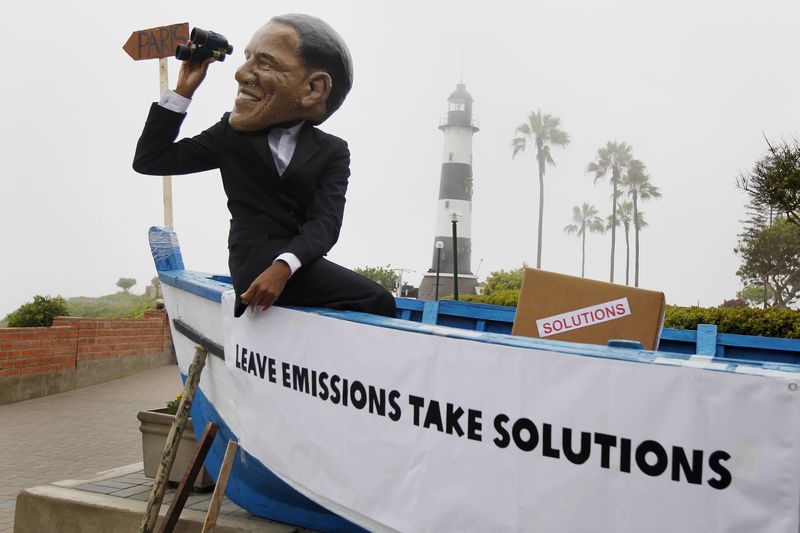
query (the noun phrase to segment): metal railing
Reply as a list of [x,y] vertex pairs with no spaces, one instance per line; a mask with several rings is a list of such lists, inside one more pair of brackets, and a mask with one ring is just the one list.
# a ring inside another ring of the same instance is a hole
[[[439,128],[450,125],[449,122],[449,113],[444,113],[446,114],[441,115],[439,121]],[[472,114],[469,125],[470,126],[476,129],[479,129],[479,118]],[[468,126],[465,124],[453,124],[453,126]]]

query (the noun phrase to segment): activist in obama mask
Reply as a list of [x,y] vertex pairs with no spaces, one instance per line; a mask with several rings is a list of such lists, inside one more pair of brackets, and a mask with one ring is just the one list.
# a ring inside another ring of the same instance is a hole
[[229,238],[229,265],[236,295],[235,315],[240,317],[246,307],[266,309],[274,303],[353,310],[395,317],[395,299],[380,285],[323,258],[337,240],[344,213],[345,194],[350,173],[347,142],[315,128],[340,107],[352,85],[353,70],[350,54],[342,38],[326,22],[308,15],[292,14],[275,17],[256,31],[244,50],[245,61],[236,71],[237,92],[233,109],[200,135],[174,142],[189,101],[207,74],[211,60],[201,63],[183,62],[174,93],[169,90],[152,109],[137,147],[134,168],[141,173],[158,175],[185,174],[219,167],[232,216]]
[[[232,129],[243,132],[252,132],[275,125],[307,120],[319,125],[341,106],[352,85],[353,71],[349,51],[341,37],[324,21],[307,15],[289,14],[273,18],[254,34],[244,51],[245,61],[237,70],[235,76],[239,88],[229,120]],[[175,92],[190,99],[203,80],[212,59],[199,64],[183,62]]]

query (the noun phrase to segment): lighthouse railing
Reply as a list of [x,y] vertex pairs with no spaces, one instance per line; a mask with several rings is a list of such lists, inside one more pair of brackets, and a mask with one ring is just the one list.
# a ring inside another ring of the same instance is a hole
[[462,123],[462,121],[460,120],[451,121],[450,114],[455,112],[449,112],[440,116],[439,123],[439,127],[440,129],[446,126],[460,126],[464,127],[468,126],[473,128],[478,131],[479,127],[479,120],[477,116],[473,115],[470,118],[469,124]]

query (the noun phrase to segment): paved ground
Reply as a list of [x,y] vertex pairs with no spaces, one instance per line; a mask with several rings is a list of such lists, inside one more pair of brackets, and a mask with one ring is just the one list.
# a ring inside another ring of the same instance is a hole
[[[141,470],[119,475],[115,475],[74,486],[74,490],[89,492],[144,502],[148,501],[153,484],[153,480],[146,477]],[[297,528],[257,517],[239,507],[225,496],[220,509],[220,515],[245,519],[252,522],[248,526],[248,531],[252,528],[257,527],[266,533],[316,533],[312,530]],[[208,511],[213,493],[210,489],[201,493],[191,492],[183,508],[204,513]],[[167,505],[171,503],[176,491],[176,486],[168,486],[163,499],[162,505]]]
[[0,405],[0,533],[13,532],[14,504],[17,493],[25,488],[66,479],[86,479],[94,477],[98,472],[142,461],[141,438],[136,414],[141,410],[162,407],[182,389],[180,376],[176,365],[167,365],[160,368],[144,372],[128,377],[68,392],[12,404]]

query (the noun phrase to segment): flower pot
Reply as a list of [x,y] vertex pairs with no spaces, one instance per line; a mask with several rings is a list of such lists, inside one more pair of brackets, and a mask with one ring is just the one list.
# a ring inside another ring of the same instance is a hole
[[[166,408],[161,409],[141,411],[136,416],[141,421],[140,429],[142,436],[144,472],[145,477],[153,478],[156,476],[168,435],[174,419],[174,415],[166,413]],[[177,483],[181,480],[191,461],[196,444],[193,424],[191,416],[187,421],[168,480]],[[203,466],[194,483],[194,489],[204,490],[214,486],[214,480]]]

